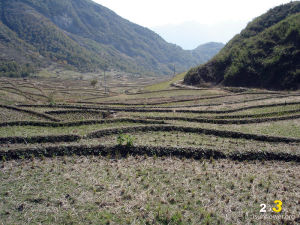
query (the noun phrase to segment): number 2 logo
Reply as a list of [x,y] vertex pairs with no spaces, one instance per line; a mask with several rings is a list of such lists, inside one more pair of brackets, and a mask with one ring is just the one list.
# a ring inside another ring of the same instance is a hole
[[262,207],[260,211],[261,213],[265,213],[266,211],[266,204],[261,204],[260,207]]
[[282,211],[282,201],[279,200],[275,200],[274,203],[275,203],[277,208],[273,208],[272,207],[273,211],[278,213]]

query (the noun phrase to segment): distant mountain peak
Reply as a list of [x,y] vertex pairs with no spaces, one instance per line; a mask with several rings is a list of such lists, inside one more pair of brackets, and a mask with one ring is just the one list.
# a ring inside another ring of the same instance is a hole
[[202,24],[198,22],[192,21],[187,21],[180,24],[172,24],[154,27],[153,26],[153,30],[163,37],[167,42],[175,43],[180,46],[184,49],[195,49],[200,44],[204,44],[208,42],[221,42],[225,43],[232,38],[235,34],[239,33],[246,24],[246,21],[226,21],[221,23],[213,24]]

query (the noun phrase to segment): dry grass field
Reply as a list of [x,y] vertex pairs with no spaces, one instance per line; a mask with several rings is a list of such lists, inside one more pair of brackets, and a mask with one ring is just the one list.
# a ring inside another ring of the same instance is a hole
[[[224,88],[201,89],[182,86],[177,83],[185,74],[181,74],[171,80],[156,84],[154,78],[137,78],[121,77],[117,74],[110,75],[109,90],[105,90],[102,82],[92,86],[93,74],[84,78],[58,71],[56,78],[42,71],[39,78],[20,79],[0,78],[0,224],[271,224],[300,224],[300,91],[274,91],[254,89]],[[282,206],[276,206],[275,200],[281,200]]]

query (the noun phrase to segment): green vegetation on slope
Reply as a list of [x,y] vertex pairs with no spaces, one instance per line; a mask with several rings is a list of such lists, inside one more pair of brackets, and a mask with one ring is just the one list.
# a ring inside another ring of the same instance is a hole
[[191,69],[186,76],[184,82],[188,84],[203,84],[207,83],[220,84],[231,86],[259,87],[281,89],[295,89],[299,88],[300,78],[300,20],[300,2],[294,2],[273,8],[265,14],[257,18],[246,27],[240,34],[236,36],[210,61],[204,65]]
[[31,65],[27,63],[26,65],[18,65],[15,61],[11,62],[1,62],[0,60],[0,75],[2,75],[10,77],[27,77],[31,74],[30,73],[34,72],[34,70],[31,66]]
[[101,65],[101,61],[97,56],[92,54],[82,47],[77,43],[67,36],[64,32],[59,29],[50,21],[37,11],[32,11],[30,7],[25,4],[18,2],[11,1],[5,4],[5,12],[3,12],[3,20],[8,28],[14,31],[20,39],[31,45],[37,52],[39,54],[55,62],[72,65],[82,70],[90,70],[95,67],[96,64]]

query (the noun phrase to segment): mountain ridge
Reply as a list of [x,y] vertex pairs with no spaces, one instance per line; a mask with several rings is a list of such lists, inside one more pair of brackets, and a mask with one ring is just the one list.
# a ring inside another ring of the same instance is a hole
[[[192,51],[184,50],[180,47],[176,45],[168,43],[157,34],[147,28],[135,24],[119,16],[109,9],[90,0],[10,0],[11,1],[0,0],[1,16],[0,27],[0,44],[4,50],[1,59],[2,64],[9,60],[4,58],[13,58],[17,64],[22,63],[29,64],[33,67],[41,67],[55,62],[73,69],[78,69],[82,71],[91,71],[99,69],[116,68],[122,71],[126,71],[135,73],[158,74],[171,74],[175,64],[177,72],[181,72],[191,67],[204,62],[210,58],[200,56]],[[24,60],[30,55],[31,60]],[[4,39],[9,41],[11,45],[7,44]],[[213,51],[211,57],[218,52]]]

